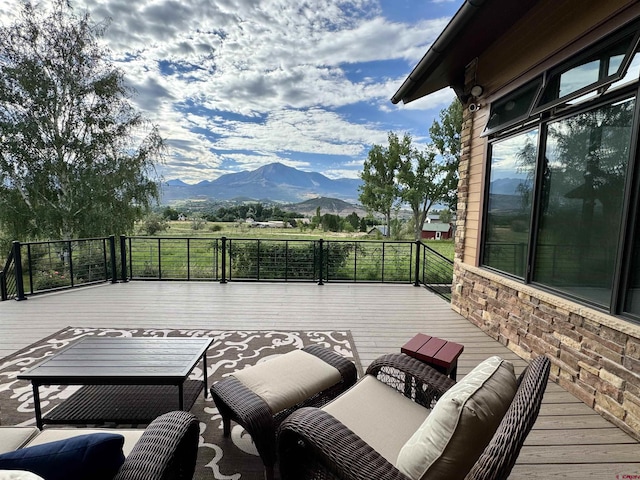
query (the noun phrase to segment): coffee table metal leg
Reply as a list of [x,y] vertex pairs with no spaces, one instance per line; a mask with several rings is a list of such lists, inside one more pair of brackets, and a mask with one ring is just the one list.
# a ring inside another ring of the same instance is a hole
[[36,425],[39,430],[43,430],[43,425],[42,418],[40,401],[39,394],[39,386],[36,382],[32,382],[33,394],[36,421]]
[[202,358],[203,362],[203,370],[204,390],[204,398],[206,399],[208,395],[208,389],[207,372],[208,374],[207,367],[207,363],[206,359],[207,351],[205,351]]
[[178,386],[179,394],[179,410],[184,410],[184,390],[183,385],[181,382]]

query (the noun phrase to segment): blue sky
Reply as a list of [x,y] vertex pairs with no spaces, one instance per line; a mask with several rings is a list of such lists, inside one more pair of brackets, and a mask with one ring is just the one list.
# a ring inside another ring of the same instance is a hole
[[[133,103],[158,127],[168,146],[166,162],[157,168],[166,181],[178,178],[189,183],[214,179],[225,173],[254,169],[274,161],[304,170],[320,172],[331,178],[357,178],[372,144],[386,144],[388,131],[411,133],[417,146],[428,142],[428,129],[440,111],[455,98],[448,88],[407,105],[393,105],[389,100],[463,2],[454,0],[71,0],[71,4],[81,12],[88,10],[94,20],[112,19],[104,39],[113,54],[112,61],[125,72],[125,79],[137,92]],[[0,7],[0,17],[5,22],[17,9],[18,0],[5,0]]]

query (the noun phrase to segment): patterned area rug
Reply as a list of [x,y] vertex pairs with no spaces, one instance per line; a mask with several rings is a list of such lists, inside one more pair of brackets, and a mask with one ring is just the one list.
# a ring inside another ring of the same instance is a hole
[[[30,383],[16,378],[17,374],[33,366],[78,339],[88,335],[115,337],[209,337],[214,339],[207,356],[208,381],[210,385],[239,369],[261,362],[275,355],[280,355],[295,349],[315,344],[328,348],[354,361],[360,373],[362,371],[351,333],[347,331],[231,331],[164,329],[113,329],[68,327],[10,356],[0,360],[0,424],[28,426],[35,425],[32,389]],[[199,419],[201,433],[195,479],[256,480],[264,478],[263,467],[249,436],[243,428],[232,422],[231,438],[223,438],[221,418],[210,396],[206,399],[201,394],[191,410]],[[42,410],[45,414],[76,391],[78,386],[40,386]],[[203,373],[200,362],[192,373],[191,378],[202,379]]]

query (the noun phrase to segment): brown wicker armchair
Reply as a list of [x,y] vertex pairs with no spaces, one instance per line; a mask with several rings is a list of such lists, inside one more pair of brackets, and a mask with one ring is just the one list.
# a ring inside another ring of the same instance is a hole
[[174,411],[159,416],[149,424],[120,469],[114,480],[191,480],[194,474],[199,440],[199,422],[193,414],[183,411]]
[[[325,411],[314,408],[304,408],[291,415],[280,427],[278,441],[280,468],[282,479],[387,479],[410,480],[352,431]],[[522,446],[537,417],[548,379],[550,364],[546,357],[541,356],[533,360],[519,378],[517,392],[492,439],[466,477],[467,480],[495,480],[508,478]],[[391,354],[382,357],[372,363],[366,373],[393,387],[412,400],[428,408],[444,394],[455,382],[419,361],[402,354]]]

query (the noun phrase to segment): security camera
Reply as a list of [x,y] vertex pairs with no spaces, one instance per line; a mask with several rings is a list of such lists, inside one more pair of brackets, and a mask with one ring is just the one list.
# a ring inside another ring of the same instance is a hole
[[473,103],[469,104],[468,108],[471,113],[475,112],[480,109],[480,105],[478,104]]

